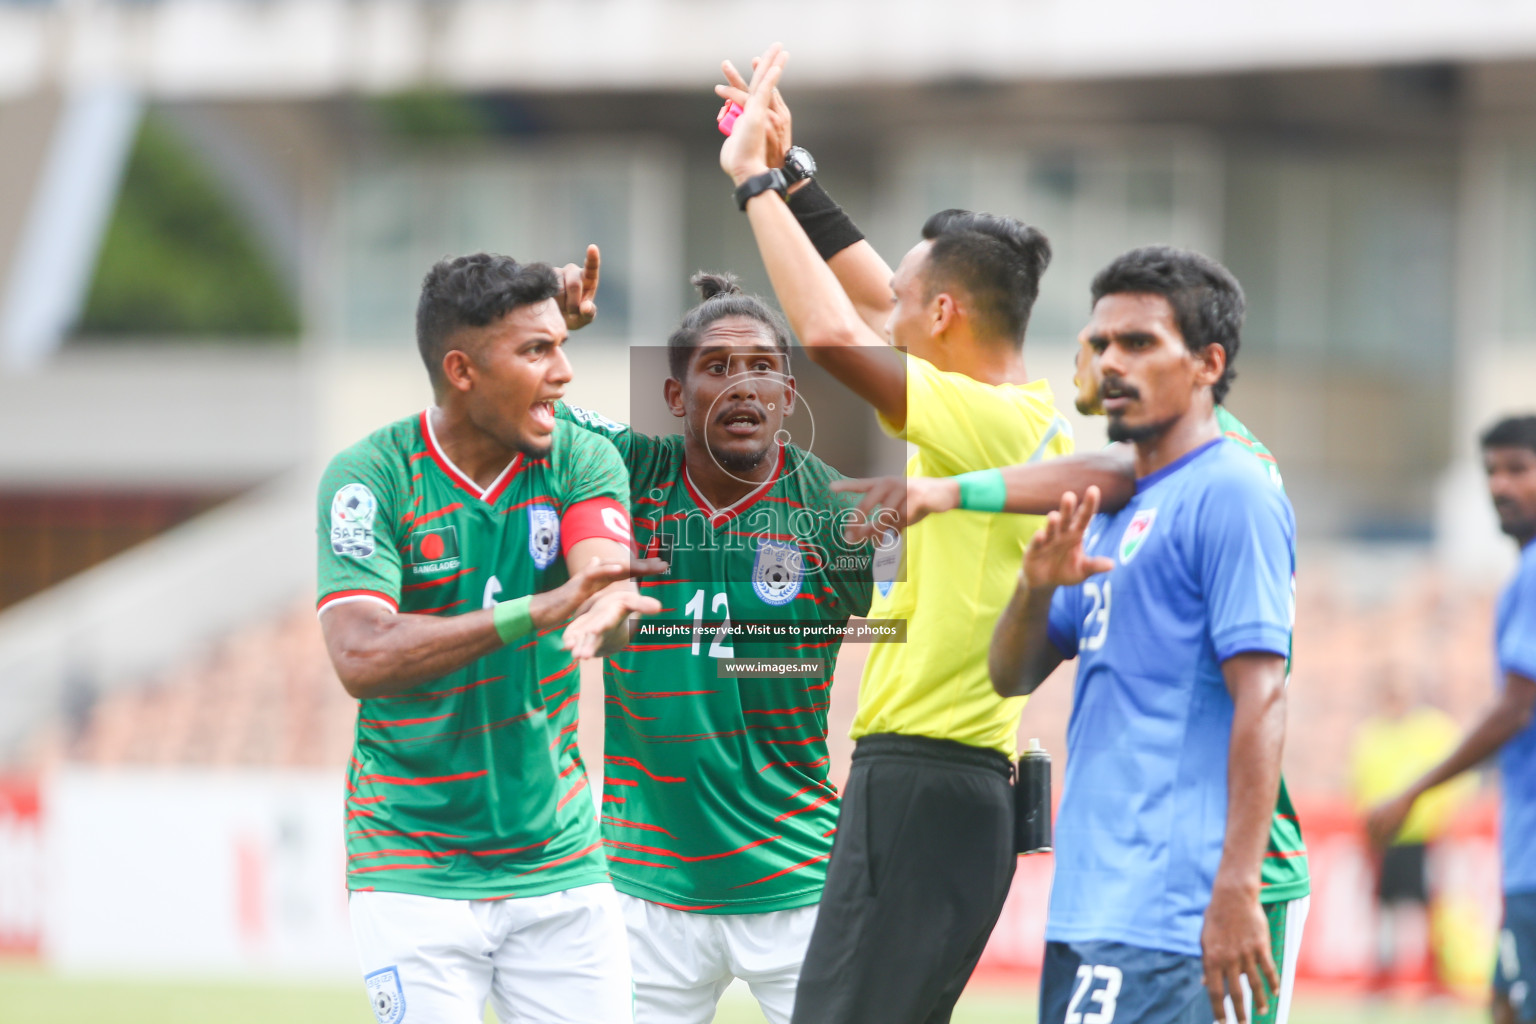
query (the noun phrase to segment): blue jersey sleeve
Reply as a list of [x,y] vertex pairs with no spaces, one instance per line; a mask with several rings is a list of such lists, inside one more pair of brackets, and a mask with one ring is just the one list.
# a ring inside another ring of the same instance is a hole
[[1081,593],[1081,587],[1063,587],[1057,589],[1053,594],[1048,617],[1048,638],[1065,659],[1076,658],[1078,651],[1078,631],[1079,617],[1077,613],[1078,597]]
[[1240,653],[1259,651],[1289,656],[1294,600],[1294,514],[1284,494],[1256,472],[1224,473],[1214,479],[1199,510],[1197,565],[1208,617],[1207,627],[1219,663]]
[[1511,588],[1511,603],[1497,638],[1497,655],[1501,672],[1517,674],[1536,681],[1536,554],[1527,553],[1522,559],[1520,568]]

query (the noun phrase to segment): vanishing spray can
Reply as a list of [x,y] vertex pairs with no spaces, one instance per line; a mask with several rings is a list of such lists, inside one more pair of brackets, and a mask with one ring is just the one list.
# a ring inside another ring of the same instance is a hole
[[1015,786],[1015,845],[1017,854],[1048,852],[1052,849],[1052,818],[1051,759],[1049,753],[1042,748],[1038,739],[1031,739],[1029,747],[1021,754],[1017,767],[1017,780]]

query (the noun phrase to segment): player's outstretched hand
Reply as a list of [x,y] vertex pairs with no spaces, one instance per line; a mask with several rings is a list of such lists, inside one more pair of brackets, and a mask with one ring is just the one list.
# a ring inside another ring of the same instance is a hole
[[627,562],[607,561],[594,558],[558,588],[534,595],[529,610],[535,626],[540,629],[552,627],[580,613],[593,598],[613,583],[636,576],[667,572],[668,566],[665,561],[653,558],[635,559]]
[[722,169],[738,184],[768,168],[767,155],[768,110],[784,64],[789,55],[776,42],[758,58],[752,79],[748,86],[742,114],[738,117],[731,134],[722,145],[720,160]]
[[959,506],[959,484],[952,478],[890,476],[874,478],[837,480],[831,484],[831,490],[840,493],[856,493],[864,495],[857,507],[860,518],[844,525],[844,537],[849,543],[858,544],[872,538],[883,536],[891,530],[902,530],[921,521],[929,515],[953,510]]
[[586,611],[577,616],[565,630],[562,640],[562,647],[571,652],[573,659],[581,660],[593,657],[599,654],[606,637],[632,614],[655,614],[661,611],[660,601],[629,590],[615,590],[602,593]]
[[1373,808],[1367,818],[1366,826],[1369,837],[1373,845],[1379,849],[1384,849],[1391,844],[1401,830],[1412,808],[1414,801],[1412,794],[1404,793]]
[[1023,573],[1030,588],[1077,585],[1093,575],[1114,569],[1114,561],[1106,557],[1088,557],[1083,549],[1084,536],[1088,526],[1099,507],[1101,493],[1095,485],[1087,489],[1080,506],[1075,494],[1070,491],[1063,495],[1060,508],[1048,514],[1044,523],[1033,536],[1025,553]]
[[[785,153],[792,147],[792,119],[790,111],[779,89],[774,88],[767,112],[768,119],[766,161],[769,167],[779,167],[783,165]],[[724,119],[732,103],[745,108],[750,86],[730,60],[722,61],[722,70],[727,82],[715,86],[715,92],[724,102],[717,115],[717,123]],[[754,70],[761,62],[761,58],[753,58]]]
[[588,244],[582,267],[570,262],[558,270],[561,287],[556,299],[568,331],[579,330],[592,322],[598,313],[595,301],[600,275],[600,250],[596,244]]
[[1256,892],[1218,884],[1213,890],[1202,927],[1203,978],[1215,1020],[1226,1021],[1225,997],[1229,995],[1237,1024],[1247,1024],[1247,1015],[1240,978],[1246,977],[1252,994],[1254,1015],[1259,1018],[1268,1013],[1270,1000],[1279,992],[1280,982],[1270,947],[1269,925]]

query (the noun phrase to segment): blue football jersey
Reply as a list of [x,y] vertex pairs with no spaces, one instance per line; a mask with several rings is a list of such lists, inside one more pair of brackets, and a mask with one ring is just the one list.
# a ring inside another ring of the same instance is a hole
[[1225,835],[1229,744],[1234,706],[1220,669],[1223,660],[1253,650],[1288,656],[1294,612],[1294,517],[1289,502],[1252,456],[1225,440],[1215,440],[1139,481],[1135,496],[1120,512],[1095,517],[1084,540],[1088,554],[1113,558],[1116,568],[1075,587],[1057,589],[1050,608],[1049,637],[1065,657],[1079,658],[1073,709],[1068,727],[1065,784],[1055,831],[1055,873],[1047,926],[1048,941],[1110,941],[1195,956],[1201,955],[1200,933]]
[[[1536,891],[1536,723],[1532,723],[1505,744],[1500,755],[1502,794],[1502,824],[1501,833],[1504,892],[1509,893]],[[1498,685],[1503,686],[1508,673],[1514,673],[1536,681],[1536,540],[1523,547],[1516,574],[1501,594],[1496,613],[1496,663],[1498,670]]]

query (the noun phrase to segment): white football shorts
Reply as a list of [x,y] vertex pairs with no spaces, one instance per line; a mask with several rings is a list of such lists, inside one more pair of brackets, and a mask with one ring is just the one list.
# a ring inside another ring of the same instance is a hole
[[379,1024],[482,1024],[488,998],[499,1021],[547,1024],[632,1024],[633,995],[625,927],[616,891],[606,882],[533,897],[478,900],[455,900],[387,892],[351,892],[349,902],[351,922],[369,997]]
[[789,1024],[800,970],[817,915],[817,906],[753,914],[714,914],[680,911],[620,893],[619,898],[627,928],[635,988],[635,1024],[707,1024],[714,1019],[717,1002],[734,977],[747,983],[769,1024]]

